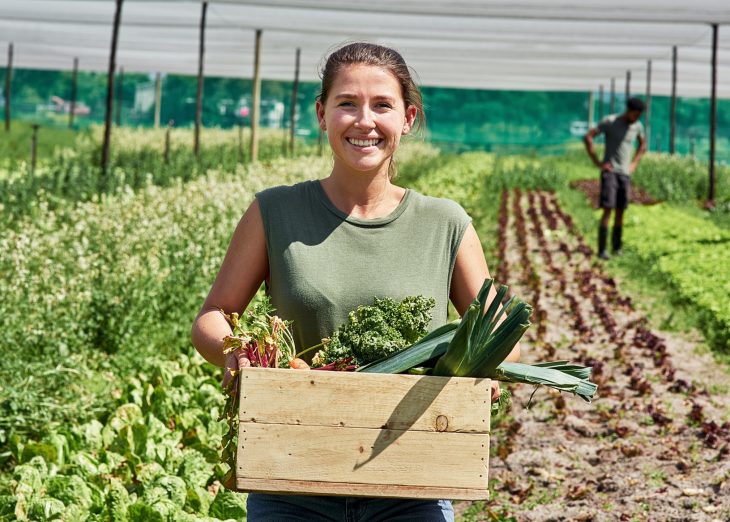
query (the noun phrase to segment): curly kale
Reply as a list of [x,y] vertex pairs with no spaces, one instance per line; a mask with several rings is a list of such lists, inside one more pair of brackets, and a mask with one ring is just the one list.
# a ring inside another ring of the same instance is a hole
[[374,361],[398,351],[414,343],[428,332],[428,327],[432,317],[431,310],[435,305],[435,299],[421,296],[409,296],[398,302],[389,298],[375,298],[372,306],[360,306],[349,314],[348,321],[337,329],[332,336],[324,341],[324,348],[318,352],[313,361],[314,366],[321,366],[353,356],[351,364],[362,365]]

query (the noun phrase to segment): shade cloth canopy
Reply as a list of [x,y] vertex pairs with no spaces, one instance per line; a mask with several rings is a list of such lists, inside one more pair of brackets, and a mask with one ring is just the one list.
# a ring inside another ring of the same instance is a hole
[[[626,70],[632,71],[631,93],[644,94],[647,60],[652,59],[652,93],[668,95],[671,89],[672,45],[678,46],[678,96],[709,97],[712,23],[721,23],[718,60],[718,96],[730,99],[730,37],[724,37],[730,17],[727,0],[647,0],[641,3],[618,0],[609,5],[605,1],[495,0],[375,0],[347,4],[336,0],[218,0],[209,2],[206,34],[205,75],[250,78],[253,73],[254,30],[262,29],[262,78],[290,81],[294,75],[295,48],[301,48],[301,79],[318,80],[318,67],[329,50],[345,41],[364,40],[397,48],[417,73],[421,85],[489,89],[586,91],[608,88],[611,77],[616,78],[616,90],[623,94]],[[83,70],[107,71],[115,2],[111,0],[0,0],[0,47],[14,43],[14,67],[38,69],[70,69],[76,56]],[[117,64],[129,72],[156,72],[197,75],[198,35],[201,12],[201,1],[159,1],[125,0],[122,12]],[[5,63],[0,50],[0,66]]]

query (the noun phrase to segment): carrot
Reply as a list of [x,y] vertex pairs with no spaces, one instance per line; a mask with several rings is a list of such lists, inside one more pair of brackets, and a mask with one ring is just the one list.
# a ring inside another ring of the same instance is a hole
[[293,358],[290,362],[290,368],[304,370],[309,370],[310,366],[303,360],[299,358]]

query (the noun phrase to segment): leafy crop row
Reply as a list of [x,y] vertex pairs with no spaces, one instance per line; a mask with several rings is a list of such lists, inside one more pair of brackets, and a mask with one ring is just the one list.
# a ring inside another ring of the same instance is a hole
[[710,342],[720,350],[730,352],[730,274],[730,232],[714,225],[706,219],[694,216],[667,204],[632,208],[627,220],[627,242],[646,262],[647,268],[661,275],[672,287],[679,302],[689,303],[699,312],[701,325]]
[[[109,172],[104,176],[98,167],[103,129],[96,127],[90,132],[77,134],[73,147],[59,147],[47,161],[40,162],[33,173],[25,163],[11,169],[0,170],[0,205],[4,222],[13,223],[20,217],[37,209],[36,200],[40,194],[52,209],[66,201],[88,201],[100,193],[110,194],[129,189],[139,189],[149,185],[169,186],[203,176],[210,169],[226,172],[235,172],[247,161],[250,136],[247,130],[241,134],[236,130],[202,129],[200,156],[195,158],[192,148],[192,132],[188,129],[173,129],[170,134],[169,153],[165,154],[166,143],[165,130],[121,128],[113,131]],[[268,131],[262,134],[259,146],[259,160],[266,161],[282,156],[286,143],[282,132]],[[296,154],[311,154],[314,148],[298,145]]]
[[[213,280],[235,224],[252,199],[255,191],[270,185],[314,177],[327,170],[327,161],[307,159],[240,168],[233,177],[213,173],[186,184],[179,183],[165,189],[151,186],[137,193],[127,191],[71,207],[64,206],[52,211],[43,199],[37,203],[37,215],[25,218],[21,226],[0,232],[0,296],[0,314],[3,318],[2,361],[0,365],[0,385],[11,384],[2,390],[0,405],[0,441],[7,426],[29,429],[53,421],[94,415],[92,398],[104,397],[108,383],[117,379],[120,368],[135,368],[141,355],[154,354],[163,358],[189,349],[189,327]],[[87,378],[85,369],[104,364],[112,374],[107,381]]]

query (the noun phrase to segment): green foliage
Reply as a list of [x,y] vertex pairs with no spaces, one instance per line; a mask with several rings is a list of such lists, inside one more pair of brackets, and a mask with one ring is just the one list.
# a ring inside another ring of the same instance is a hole
[[352,364],[366,364],[399,351],[412,344],[427,333],[431,318],[431,310],[435,305],[435,299],[421,296],[409,296],[398,302],[388,298],[375,298],[372,305],[363,305],[349,313],[348,321],[334,332],[330,339],[324,341],[324,346],[315,357],[313,366],[321,366],[353,356]]
[[649,269],[661,275],[673,290],[677,301],[690,303],[698,311],[702,328],[711,344],[720,351],[730,353],[730,303],[727,298],[730,293],[730,232],[713,225],[706,219],[696,217],[668,204],[634,208],[626,221],[626,242],[646,263]]
[[[212,170],[240,175],[247,169],[243,165],[250,160],[245,156],[243,146],[251,140],[249,130],[239,134],[238,130],[202,129],[199,156],[194,155],[192,145],[192,132],[188,129],[175,129],[170,132],[170,152],[165,156],[166,131],[162,129],[115,129],[111,145],[109,171],[104,175],[99,167],[104,128],[92,127],[89,132],[80,133],[69,146],[55,149],[51,155],[39,163],[34,173],[26,163],[11,164],[4,169],[0,168],[0,210],[4,210],[1,223],[9,225],[19,225],[19,218],[29,214],[39,216],[49,209],[57,209],[65,204],[81,201],[98,201],[99,194],[118,194],[147,187],[153,185],[167,187],[202,177]],[[259,145],[259,161],[268,161],[282,156],[282,145],[285,136],[281,131],[263,130]],[[298,156],[312,154],[314,147],[301,145],[295,149]]]
[[242,494],[226,490],[221,490],[211,504],[209,511],[210,516],[224,519],[245,520],[246,514],[246,496]]
[[[689,203],[699,200],[707,200],[709,188],[709,177],[707,164],[691,158],[676,155],[660,154],[648,154],[640,163],[636,171],[632,176],[632,181],[638,186],[644,189],[657,199],[677,203]],[[730,167],[716,166],[716,200],[720,202],[730,201]]]

